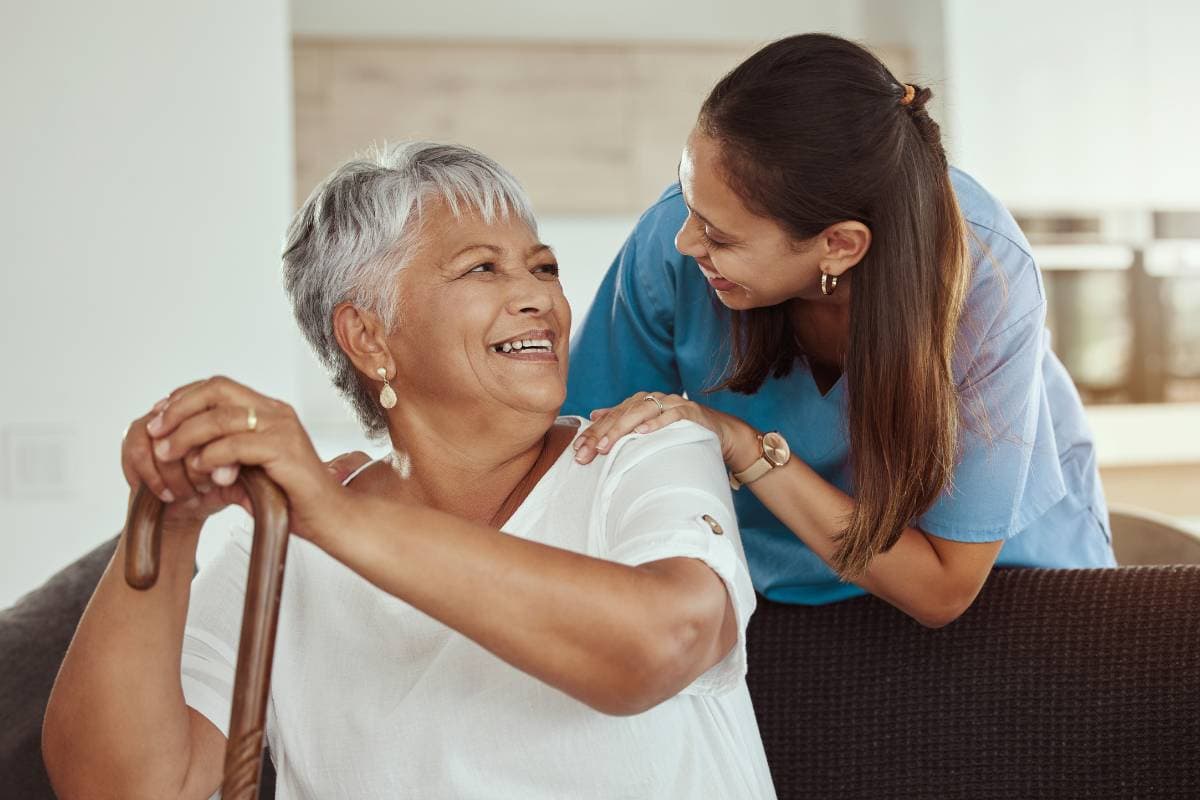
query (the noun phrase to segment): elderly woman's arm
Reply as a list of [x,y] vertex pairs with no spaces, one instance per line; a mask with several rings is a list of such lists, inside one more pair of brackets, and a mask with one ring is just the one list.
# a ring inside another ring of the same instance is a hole
[[[219,376],[174,394],[163,412],[146,427],[156,439],[155,454],[166,462],[196,450],[194,468],[222,486],[232,483],[233,471],[216,465],[260,465],[288,496],[290,530],[309,540],[383,590],[407,602],[484,646],[516,667],[602,711],[614,714],[636,714],[675,694],[720,661],[737,642],[740,621],[723,580],[709,563],[708,547],[695,544],[696,521],[673,517],[664,523],[648,513],[607,534],[628,565],[497,533],[496,529],[424,506],[349,490],[333,481],[291,407]],[[708,440],[706,453],[677,453],[673,462],[652,464],[646,474],[615,484],[643,487],[662,474],[675,476],[697,461],[706,467],[695,478],[728,494],[716,442]],[[700,495],[732,527],[732,511],[709,490]],[[753,606],[753,593],[745,579],[737,597],[743,618]],[[740,568],[728,565],[733,550],[724,547],[720,568],[733,575]],[[691,530],[692,540],[671,542],[678,529]],[[246,408],[256,407],[256,424],[250,428]],[[637,492],[620,504],[626,508],[641,495]]]
[[357,498],[342,511],[343,526],[331,536],[315,539],[315,543],[383,590],[406,601],[473,640],[516,667],[603,712],[635,715],[674,695],[723,658],[737,641],[737,623],[724,582],[703,562],[690,558],[669,558],[632,567],[501,534],[495,530],[437,510],[376,498]]
[[219,782],[225,739],[208,721],[186,706],[181,687],[179,662],[200,525],[187,530],[164,530],[159,577],[154,587],[143,592],[129,587],[123,574],[125,536],[95,590],[67,652],[48,704],[43,729],[42,749],[47,771],[59,799],[209,798]]
[[126,533],[97,585],[69,647],[51,693],[43,724],[42,750],[47,771],[58,797],[69,798],[208,798],[219,785],[226,737],[185,703],[179,668],[197,546],[204,519],[231,503],[247,503],[238,487],[209,487],[206,476],[190,471],[180,463],[157,462],[146,426],[157,410],[133,420],[121,442],[121,468],[130,487],[129,504],[143,484],[170,503],[163,514],[158,578],[152,588],[138,591],[127,584],[124,573]]

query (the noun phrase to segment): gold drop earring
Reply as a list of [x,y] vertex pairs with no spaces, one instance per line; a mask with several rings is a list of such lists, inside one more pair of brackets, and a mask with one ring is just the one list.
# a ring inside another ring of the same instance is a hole
[[397,400],[396,394],[387,379],[387,373],[385,368],[381,367],[376,370],[384,385],[380,392],[379,400],[382,407],[388,409],[395,407]]

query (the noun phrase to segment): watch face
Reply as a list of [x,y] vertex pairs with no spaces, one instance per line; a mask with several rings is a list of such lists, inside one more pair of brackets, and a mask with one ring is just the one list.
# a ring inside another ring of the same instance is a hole
[[783,466],[790,460],[791,452],[787,442],[777,431],[764,434],[762,442],[764,457],[775,467]]

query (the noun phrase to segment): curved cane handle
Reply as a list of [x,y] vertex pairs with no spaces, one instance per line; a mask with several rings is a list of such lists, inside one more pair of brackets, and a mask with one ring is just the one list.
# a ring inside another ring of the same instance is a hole
[[[283,492],[259,467],[242,467],[239,479],[254,508],[254,533],[245,598],[221,797],[225,800],[253,800],[258,797],[266,710],[287,547],[288,529],[287,499]],[[162,502],[143,485],[135,496],[127,525],[126,558],[126,581],[135,588],[147,589],[153,586],[158,574],[161,540],[161,522]]]
[[125,574],[127,583],[135,589],[146,590],[154,586],[158,576],[161,547],[161,519],[163,504],[143,483],[139,488],[130,507],[126,528]]

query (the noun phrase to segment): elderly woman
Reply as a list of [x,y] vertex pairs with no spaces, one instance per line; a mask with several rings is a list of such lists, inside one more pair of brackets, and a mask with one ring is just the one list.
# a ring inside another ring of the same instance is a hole
[[744,630],[754,602],[716,437],[698,425],[683,423],[653,437],[630,437],[599,468],[579,466],[566,446],[586,420],[557,417],[565,395],[570,317],[552,251],[538,240],[530,205],[516,181],[493,161],[464,147],[412,144],[343,166],[317,188],[293,221],[284,258],[285,282],[300,326],[370,435],[389,437],[393,450],[340,483],[325,469],[291,407],[221,376],[179,388],[132,424],[123,444],[122,465],[131,489],[144,482],[167,502],[160,581],[144,594],[124,585],[122,544],[98,586],[62,667],[45,720],[45,763],[60,797],[209,797],[219,785],[248,562],[249,532],[238,532],[192,582],[195,548],[204,518],[231,503],[248,504],[234,480],[239,465],[259,465],[286,492],[292,527],[267,722],[281,798],[744,798],[774,797],[744,678]]

